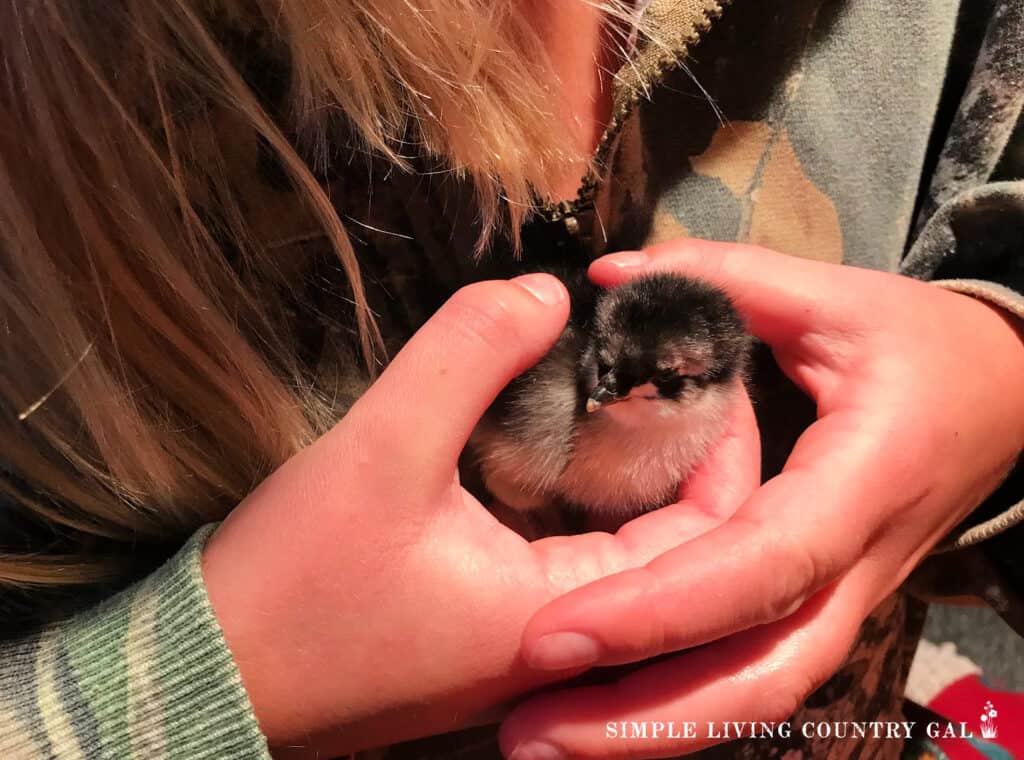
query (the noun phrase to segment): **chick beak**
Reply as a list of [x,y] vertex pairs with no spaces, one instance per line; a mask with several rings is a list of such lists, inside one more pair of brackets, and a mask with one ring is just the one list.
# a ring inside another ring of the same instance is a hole
[[612,391],[608,387],[608,378],[605,378],[595,389],[589,397],[586,403],[586,409],[587,413],[593,413],[602,407],[626,400],[626,397],[619,397]]

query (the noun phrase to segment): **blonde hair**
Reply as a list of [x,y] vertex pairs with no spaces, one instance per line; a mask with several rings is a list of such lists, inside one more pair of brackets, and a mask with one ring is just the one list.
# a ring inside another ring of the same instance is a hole
[[[349,236],[317,178],[340,116],[366,149],[409,171],[409,153],[435,157],[449,171],[472,180],[481,217],[481,250],[495,230],[515,231],[538,199],[552,196],[551,178],[587,164],[567,147],[556,109],[555,77],[537,36],[514,0],[111,0],[99,4],[64,0],[0,0],[0,289],[4,354],[0,382],[0,526],[16,517],[20,533],[46,539],[0,549],[0,587],[57,586],[121,580],[132,573],[133,544],[175,544],[205,522],[220,519],[265,476],[334,423],[342,411],[302,366],[283,292],[292,286],[271,246],[255,230],[219,145],[205,145],[203,160],[174,109],[185,108],[198,123],[224,114],[269,146],[310,218],[330,241],[348,280],[362,359],[370,376],[385,359]],[[261,28],[291,73],[287,113],[269,114],[218,37],[218,24],[240,21]],[[629,4],[617,0],[603,8],[626,18]],[[223,253],[227,238],[234,261]]]

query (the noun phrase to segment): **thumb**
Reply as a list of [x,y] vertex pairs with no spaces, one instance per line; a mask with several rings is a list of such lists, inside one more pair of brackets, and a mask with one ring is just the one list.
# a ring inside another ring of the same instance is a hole
[[850,330],[850,313],[865,313],[863,300],[858,304],[851,304],[854,292],[864,292],[861,288],[854,289],[850,280],[883,277],[880,273],[805,259],[750,245],[714,242],[697,239],[679,239],[647,249],[609,255],[595,261],[588,272],[598,285],[614,286],[640,275],[663,271],[670,271],[708,281],[725,291],[746,319],[751,332],[778,349],[812,331],[826,333],[838,328],[843,332]]
[[548,274],[529,274],[510,281],[485,281],[461,288],[415,334],[345,418],[346,427],[356,426],[363,450],[387,451],[389,464],[399,473],[437,479],[436,485],[449,484],[460,453],[481,416],[508,382],[540,359],[563,330],[569,311],[568,295],[562,283]]
[[761,446],[758,425],[751,401],[742,380],[736,379],[739,391],[726,431],[684,483],[680,499],[702,516],[720,522],[731,516],[760,485],[761,467]]

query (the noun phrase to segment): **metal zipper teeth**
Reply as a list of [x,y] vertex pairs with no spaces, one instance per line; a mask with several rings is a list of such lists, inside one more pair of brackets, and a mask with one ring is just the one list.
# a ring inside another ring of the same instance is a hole
[[[575,200],[544,204],[537,212],[549,221],[554,222],[575,215],[592,205],[595,194],[603,179],[602,172],[616,139],[641,98],[642,89],[635,86],[627,99],[613,112],[595,151],[591,167],[583,179]],[[692,34],[685,38],[678,47],[659,61],[656,70],[649,83],[653,87],[664,79],[667,73],[674,69],[691,48],[697,45],[734,0],[718,0],[708,4],[702,19],[696,26]]]

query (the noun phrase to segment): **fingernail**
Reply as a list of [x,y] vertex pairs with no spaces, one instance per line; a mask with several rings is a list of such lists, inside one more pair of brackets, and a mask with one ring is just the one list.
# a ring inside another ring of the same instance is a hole
[[579,633],[561,632],[542,636],[527,653],[527,662],[533,668],[539,670],[562,670],[582,667],[596,662],[601,654],[601,646],[592,638]]
[[529,292],[542,303],[549,306],[558,304],[565,300],[567,294],[564,287],[554,276],[539,273],[523,275],[515,278],[512,281]]
[[560,749],[546,742],[538,741],[528,741],[515,747],[507,760],[564,760],[566,756]]
[[598,261],[607,262],[619,268],[635,268],[644,266],[650,263],[650,257],[645,251],[627,251],[607,255],[599,259]]

